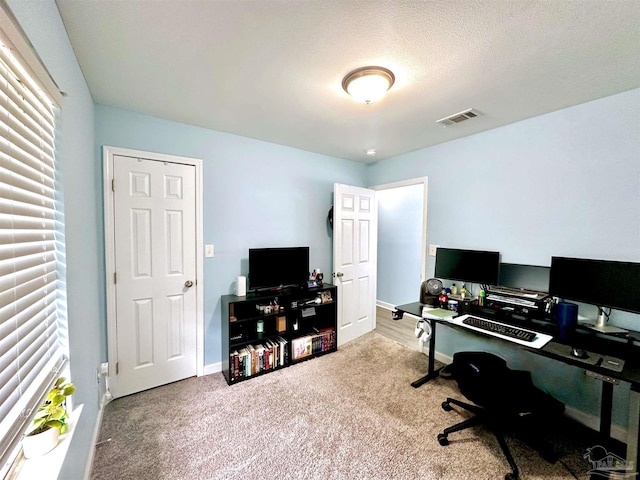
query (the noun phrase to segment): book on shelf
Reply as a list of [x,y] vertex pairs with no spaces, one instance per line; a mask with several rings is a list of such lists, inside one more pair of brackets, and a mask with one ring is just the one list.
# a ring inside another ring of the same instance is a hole
[[242,349],[233,351],[229,356],[230,361],[229,363],[230,377],[233,381],[251,376],[262,372],[284,366],[288,360],[287,345],[287,341],[282,337],[279,336],[272,339],[267,339],[264,343],[248,345]]
[[272,342],[269,339],[264,342],[265,348],[265,365],[267,370],[272,369],[273,367],[272,363],[273,357],[273,351],[274,347]]
[[300,337],[292,340],[292,358],[295,360],[309,356],[312,352],[312,344],[311,337],[306,336],[304,337]]
[[236,376],[237,367],[236,362],[237,364],[238,353],[239,352],[235,351],[230,354],[229,365],[230,373],[230,377],[233,378]]
[[324,329],[316,333],[301,337],[292,340],[292,359],[295,360],[301,359],[309,356],[328,351],[335,348],[336,337],[335,336],[335,329]]
[[284,366],[288,360],[287,353],[287,341],[283,338],[278,336],[278,340],[280,344],[280,366]]
[[260,344],[256,346],[256,373],[258,373],[264,370],[265,368],[265,355],[264,350],[265,350],[263,345]]
[[248,354],[248,365],[247,370],[248,376],[255,374],[255,348],[252,344],[247,346]]

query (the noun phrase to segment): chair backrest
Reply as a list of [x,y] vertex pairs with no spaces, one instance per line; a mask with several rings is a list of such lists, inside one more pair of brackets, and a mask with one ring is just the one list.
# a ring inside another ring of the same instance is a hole
[[491,406],[500,402],[500,396],[505,389],[505,383],[510,377],[511,370],[508,368],[505,360],[493,354],[486,352],[459,352],[454,354],[453,369],[453,375],[462,394],[470,400],[481,406]]
[[489,413],[504,417],[510,414],[517,414],[517,418],[522,418],[524,413],[529,418],[531,413],[537,413],[535,422],[552,422],[564,412],[564,404],[545,392],[537,388],[533,383],[529,372],[509,369],[505,360],[493,354],[486,352],[458,352],[454,356],[452,373],[462,394],[474,403],[485,408]]

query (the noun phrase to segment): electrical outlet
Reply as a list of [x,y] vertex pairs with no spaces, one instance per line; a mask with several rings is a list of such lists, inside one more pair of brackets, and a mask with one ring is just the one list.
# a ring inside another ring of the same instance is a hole
[[440,245],[429,245],[429,256],[436,256],[437,250],[439,246]]
[[98,383],[100,383],[102,377],[107,377],[108,375],[108,362],[104,362],[100,364],[100,365],[96,370],[96,374]]
[[214,245],[212,244],[209,244],[205,245],[205,257],[214,257]]

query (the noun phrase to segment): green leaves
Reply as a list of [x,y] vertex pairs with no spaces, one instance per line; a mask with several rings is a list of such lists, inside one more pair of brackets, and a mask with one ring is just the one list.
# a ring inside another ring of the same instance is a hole
[[47,420],[45,417],[41,417],[43,418],[38,418],[34,420],[35,431],[36,430],[38,430],[42,428],[45,424]]
[[76,387],[71,383],[66,383],[65,377],[59,377],[56,381],[53,387],[48,394],[43,404],[40,406],[33,422],[33,428],[29,435],[40,433],[50,428],[57,428],[61,434],[65,433],[68,428],[67,419],[68,421],[68,415],[64,405],[66,398],[71,395],[76,391]]
[[70,395],[74,393],[76,391],[76,387],[72,384],[68,384],[64,387],[63,392],[63,394],[65,397]]
[[65,424],[59,420],[51,420],[45,423],[45,425],[49,428],[57,428],[59,429]]

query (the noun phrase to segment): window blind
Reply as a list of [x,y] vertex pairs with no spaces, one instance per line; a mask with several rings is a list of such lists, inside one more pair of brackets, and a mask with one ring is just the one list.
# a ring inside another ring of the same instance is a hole
[[0,471],[5,471],[30,420],[66,362],[66,324],[64,316],[59,315],[58,303],[61,297],[57,277],[59,267],[56,247],[60,228],[56,211],[56,165],[54,155],[55,112],[56,106],[25,68],[22,59],[3,31],[0,37]]

